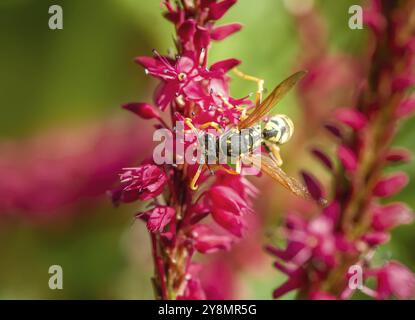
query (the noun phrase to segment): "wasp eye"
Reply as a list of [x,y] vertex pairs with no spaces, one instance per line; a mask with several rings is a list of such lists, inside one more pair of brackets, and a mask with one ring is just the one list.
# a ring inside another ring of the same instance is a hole
[[186,79],[187,75],[184,73],[179,73],[178,76],[178,80],[180,81],[184,81]]

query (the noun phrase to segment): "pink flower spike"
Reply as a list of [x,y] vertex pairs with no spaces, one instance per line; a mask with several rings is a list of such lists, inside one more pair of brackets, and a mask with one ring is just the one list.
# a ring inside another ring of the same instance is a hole
[[411,209],[407,205],[403,203],[393,203],[383,206],[376,206],[373,210],[373,216],[372,225],[374,229],[380,231],[389,230],[400,225],[413,223],[414,218],[413,213]]
[[150,232],[160,232],[164,231],[165,226],[169,224],[172,220],[175,215],[175,209],[171,207],[167,206],[156,206],[156,207],[143,213],[142,215],[147,222],[147,227]]
[[232,24],[223,25],[218,27],[214,27],[211,32],[211,36],[212,40],[219,41],[223,40],[234,33],[238,32],[242,28],[242,24],[238,23],[230,23]]
[[324,166],[330,170],[334,169],[333,168],[333,164],[331,160],[324,152],[317,148],[313,148],[311,151],[311,152]]
[[209,20],[218,20],[238,1],[236,0],[224,0],[220,2],[215,2],[209,5]]
[[359,130],[366,126],[367,123],[367,119],[365,115],[358,111],[350,108],[341,108],[336,110],[335,114],[335,118],[342,123],[354,129],[355,130]]
[[337,151],[337,155],[343,166],[347,171],[352,172],[356,170],[357,166],[357,159],[355,153],[348,147],[344,145],[339,145]]
[[396,115],[400,118],[404,118],[412,116],[415,111],[415,97],[411,97],[401,102],[396,111]]
[[207,225],[198,224],[200,225],[196,225],[192,228],[191,235],[194,240],[194,244],[195,248],[198,252],[206,254],[215,252],[219,250],[229,250],[233,242],[231,237],[223,235],[218,235]]
[[121,107],[132,112],[144,119],[150,119],[154,118],[159,119],[160,117],[159,113],[156,111],[152,105],[145,103],[129,103],[124,105]]
[[305,171],[302,171],[301,174],[302,176],[306,186],[313,199],[317,200],[315,201],[320,201],[323,197],[323,188],[320,182],[313,176],[309,173]]
[[398,193],[408,184],[409,180],[408,176],[404,172],[401,172],[390,175],[384,177],[379,180],[374,188],[373,192],[375,196],[382,197],[389,197],[394,195]]
[[393,148],[395,149],[390,149],[385,158],[386,158],[387,161],[392,162],[401,162],[406,163],[411,161],[412,159],[412,155],[410,151],[406,149],[402,148]]
[[224,73],[228,72],[228,71],[237,66],[241,63],[241,61],[237,59],[233,58],[229,58],[231,59],[227,59],[219,61],[213,64],[210,68],[211,71],[220,71]]

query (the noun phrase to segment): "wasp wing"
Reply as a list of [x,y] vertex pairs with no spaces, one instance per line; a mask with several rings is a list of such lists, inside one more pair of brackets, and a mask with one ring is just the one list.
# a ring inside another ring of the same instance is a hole
[[279,183],[294,194],[310,201],[312,198],[306,187],[297,180],[295,178],[291,177],[282,170],[273,159],[266,155],[262,154],[246,154],[242,155],[244,160],[252,164],[257,168],[268,175]]
[[239,123],[238,127],[242,129],[251,127],[263,119],[271,110],[290,90],[306,73],[305,71],[299,71],[286,79],[274,88],[274,89],[262,103],[254,109],[255,110],[251,113],[243,120]]

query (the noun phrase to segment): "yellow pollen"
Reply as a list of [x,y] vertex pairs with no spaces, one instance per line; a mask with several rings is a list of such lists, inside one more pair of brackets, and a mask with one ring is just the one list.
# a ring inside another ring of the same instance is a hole
[[178,76],[178,80],[181,81],[185,80],[186,78],[186,74],[184,73],[179,73]]

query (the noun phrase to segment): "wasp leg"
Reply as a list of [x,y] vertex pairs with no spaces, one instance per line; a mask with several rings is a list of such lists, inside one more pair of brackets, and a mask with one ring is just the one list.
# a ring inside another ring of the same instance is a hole
[[236,68],[233,68],[234,73],[241,78],[245,80],[252,81],[256,82],[258,87],[256,94],[255,105],[258,106],[261,102],[264,89],[264,80],[253,76],[247,75],[242,72]]
[[203,164],[200,164],[195,174],[190,183],[190,186],[189,186],[191,190],[196,191],[198,188],[197,184],[196,186],[197,180],[198,180],[203,169]]
[[213,164],[210,165],[212,169],[221,170],[222,170],[229,174],[236,175],[241,174],[237,172],[237,171],[223,167],[222,165],[211,165]]
[[230,103],[228,99],[224,97],[221,93],[217,93],[217,95],[229,109],[232,109],[236,107]]
[[269,144],[268,146],[271,152],[271,156],[278,166],[282,166],[283,162],[283,161],[280,154],[280,149],[277,145],[273,144]]
[[207,122],[199,126],[199,129],[207,129],[205,128],[211,127],[215,129],[220,132],[222,132],[222,129],[218,123],[214,122]]

